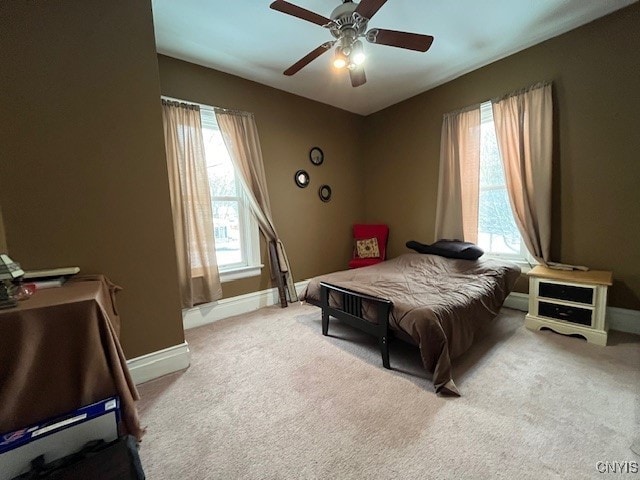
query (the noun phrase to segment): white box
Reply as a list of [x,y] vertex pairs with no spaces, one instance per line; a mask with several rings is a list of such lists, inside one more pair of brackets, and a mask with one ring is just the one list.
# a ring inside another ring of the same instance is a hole
[[8,433],[0,436],[0,480],[10,480],[17,476],[29,471],[31,467],[31,461],[40,455],[44,455],[44,462],[48,463],[78,451],[88,442],[101,439],[108,443],[118,438],[118,422],[120,418],[119,399],[115,397],[111,397],[47,421]]

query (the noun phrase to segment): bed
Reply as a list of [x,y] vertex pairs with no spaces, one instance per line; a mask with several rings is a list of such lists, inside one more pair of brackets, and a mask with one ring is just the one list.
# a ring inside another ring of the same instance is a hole
[[337,272],[312,278],[300,298],[322,308],[322,328],[324,336],[328,334],[329,318],[334,317],[372,334],[378,336],[384,366],[390,369],[388,347],[389,338],[396,337],[418,346],[425,369],[432,374],[435,391],[441,394],[460,395],[452,377],[452,362],[471,346],[478,331],[489,323],[497,314],[520,274],[520,268],[513,263],[491,259],[466,260],[452,259],[430,254],[408,253],[373,266]]

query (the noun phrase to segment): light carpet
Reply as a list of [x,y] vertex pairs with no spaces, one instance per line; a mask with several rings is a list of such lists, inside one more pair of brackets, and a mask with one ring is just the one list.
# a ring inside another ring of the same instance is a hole
[[630,447],[640,436],[640,337],[610,331],[610,346],[601,347],[548,331],[532,332],[523,327],[524,313],[505,308],[465,355],[454,363],[454,378],[463,396],[459,398],[441,398],[434,393],[429,374],[423,371],[417,349],[397,341],[390,345],[392,371],[383,368],[376,340],[332,319],[328,338],[321,335],[320,309],[299,303],[286,309],[272,307],[186,331],[193,362],[188,370],[141,385],[139,406],[143,425],[149,427],[139,450],[148,479],[416,479],[570,479],[603,478],[602,469],[609,464],[640,461]]

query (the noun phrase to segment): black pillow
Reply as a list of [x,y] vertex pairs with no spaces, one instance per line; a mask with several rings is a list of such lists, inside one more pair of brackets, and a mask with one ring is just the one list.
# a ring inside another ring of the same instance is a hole
[[443,239],[438,241],[431,245],[421,243],[414,241],[408,241],[406,244],[407,247],[420,253],[437,255],[448,258],[471,260],[475,260],[484,254],[483,250],[473,243],[454,240],[447,240]]

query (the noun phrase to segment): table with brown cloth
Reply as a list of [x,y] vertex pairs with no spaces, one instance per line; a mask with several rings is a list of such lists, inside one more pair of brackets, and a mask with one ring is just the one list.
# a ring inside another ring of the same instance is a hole
[[0,311],[0,433],[6,433],[76,409],[117,394],[121,402],[123,434],[128,433],[140,440],[144,432],[140,425],[135,403],[140,397],[131,378],[119,340],[120,320],[115,303],[115,294],[120,288],[101,275],[73,277],[61,287],[38,290],[30,299],[19,302],[17,307]]

